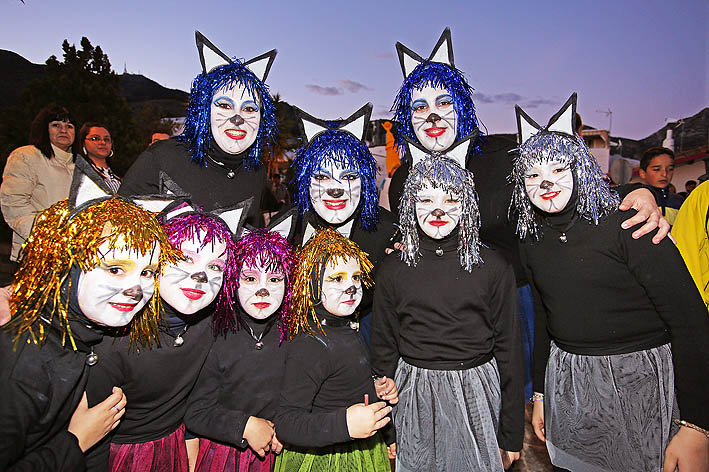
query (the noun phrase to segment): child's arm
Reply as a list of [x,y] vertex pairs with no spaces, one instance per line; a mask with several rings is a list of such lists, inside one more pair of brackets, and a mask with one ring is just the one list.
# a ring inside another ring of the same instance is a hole
[[521,338],[516,303],[516,285],[512,267],[508,264],[501,265],[490,278],[490,312],[492,317],[494,334],[494,344],[493,353],[499,369],[501,394],[501,405],[498,439],[499,447],[505,451],[521,451],[524,433],[524,396],[523,381],[524,375],[521,345]]
[[[189,430],[199,436],[238,447],[245,447],[249,445],[257,452],[264,450],[264,444],[269,442],[273,434],[273,427],[268,425],[265,420],[257,418],[250,420],[251,416],[242,411],[223,407],[218,400],[221,380],[226,374],[219,366],[219,357],[217,353],[218,342],[213,347],[207,358],[189,398],[185,418],[185,424]],[[270,428],[270,435],[265,443],[263,436],[268,434]]]
[[371,353],[372,370],[375,374],[393,378],[395,373],[399,357],[398,341],[399,333],[399,320],[394,307],[395,302],[389,282],[392,267],[390,262],[398,262],[387,259],[384,266],[380,268],[377,280],[377,287],[374,293],[373,313],[372,318]]
[[670,334],[672,346],[672,354],[675,373],[675,385],[681,419],[705,429],[709,429],[709,410],[706,406],[706,400],[709,396],[709,352],[704,345],[709,337],[709,317],[703,301],[677,249],[668,238],[657,245],[650,244],[648,236],[636,241],[627,236],[622,230],[619,237],[622,251],[630,270],[647,294]]

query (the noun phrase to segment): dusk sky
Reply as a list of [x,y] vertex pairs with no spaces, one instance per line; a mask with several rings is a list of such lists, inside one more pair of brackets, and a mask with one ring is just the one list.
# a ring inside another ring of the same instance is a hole
[[124,0],[112,2],[4,0],[1,9],[0,48],[14,51],[35,63],[43,63],[52,53],[61,57],[61,43],[65,38],[78,45],[83,35],[102,47],[117,72],[141,73],[165,86],[189,91],[191,80],[201,70],[194,42],[194,29],[199,30],[228,55],[249,59],[275,47],[279,52],[267,82],[273,92],[315,116],[329,119],[347,116],[369,100],[375,105],[375,117],[389,117],[389,109],[403,78],[394,47],[398,40],[426,58],[446,25],[451,28],[456,66],[466,73],[475,93],[478,116],[490,134],[515,131],[514,104],[518,104],[543,125],[573,91],[579,92],[579,110],[586,124],[599,128],[608,128],[609,118],[596,110],[613,110],[612,135],[641,139],[665,125],[665,119],[690,116],[709,105],[709,4],[706,0],[630,1],[444,1],[282,1],[262,0],[257,2]]

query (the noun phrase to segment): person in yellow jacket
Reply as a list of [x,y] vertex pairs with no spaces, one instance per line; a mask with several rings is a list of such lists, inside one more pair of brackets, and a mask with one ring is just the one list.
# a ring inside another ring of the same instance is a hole
[[671,233],[690,273],[705,303],[709,308],[709,182],[704,182],[694,189],[682,205],[676,217]]

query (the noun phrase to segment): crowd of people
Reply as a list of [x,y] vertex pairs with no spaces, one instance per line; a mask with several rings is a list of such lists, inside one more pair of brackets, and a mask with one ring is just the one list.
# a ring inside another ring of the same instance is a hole
[[[396,144],[402,159],[388,190],[393,213],[378,205],[377,165],[364,140],[372,109],[369,103],[342,120],[321,119],[296,109],[303,144],[292,163],[293,202],[279,175],[266,184],[265,157],[279,132],[274,103],[265,82],[276,55],[275,49],[248,60],[233,59],[197,31],[196,42],[202,70],[192,84],[184,131],[172,139],[154,139],[121,180],[108,166],[113,142],[108,128],[94,121],[81,126],[78,141],[67,109],[45,108],[33,123],[31,144],[11,153],[0,189],[1,211],[14,233],[12,258],[19,263],[8,297],[0,302],[9,319],[0,330],[0,470],[173,471],[345,471],[502,471],[519,459],[523,448],[525,399],[533,402],[532,427],[546,446],[556,471],[709,471],[709,416],[703,404],[709,396],[709,354],[702,344],[709,335],[706,296],[709,190],[704,183],[694,190],[673,220],[680,251],[667,235],[675,198],[647,187],[667,187],[674,155],[650,150],[640,166],[648,184],[611,187],[577,130],[575,93],[543,127],[517,107],[518,149],[493,148],[479,132],[471,85],[454,63],[450,30],[446,29],[426,59],[402,44],[396,44],[404,79],[393,105]],[[275,214],[262,226],[262,203],[270,194]]]

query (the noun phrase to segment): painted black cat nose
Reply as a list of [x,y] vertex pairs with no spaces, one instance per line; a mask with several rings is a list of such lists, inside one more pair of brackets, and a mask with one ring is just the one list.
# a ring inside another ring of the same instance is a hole
[[268,297],[270,294],[268,290],[264,288],[260,288],[255,294],[257,297]]
[[199,283],[207,283],[208,279],[206,273],[204,271],[192,274],[190,278],[195,281]]
[[547,190],[553,187],[554,185],[553,183],[547,180],[543,180],[540,185],[541,188],[545,190]]
[[143,297],[143,292],[140,286],[136,284],[136,286],[129,288],[122,292],[124,293],[122,294],[132,299],[137,302],[139,302]]
[[337,198],[341,197],[344,193],[344,189],[340,188],[328,188],[326,192],[330,197]]
[[434,113],[432,113],[426,118],[425,122],[435,123],[441,120],[441,118],[438,114]]
[[245,122],[243,118],[238,114],[235,115],[229,119],[230,122],[235,125],[240,125],[244,123]]
[[445,215],[445,213],[443,210],[439,209],[436,209],[431,212],[432,216],[439,218]]
[[345,294],[353,296],[357,293],[357,289],[356,286],[353,285],[344,291]]

